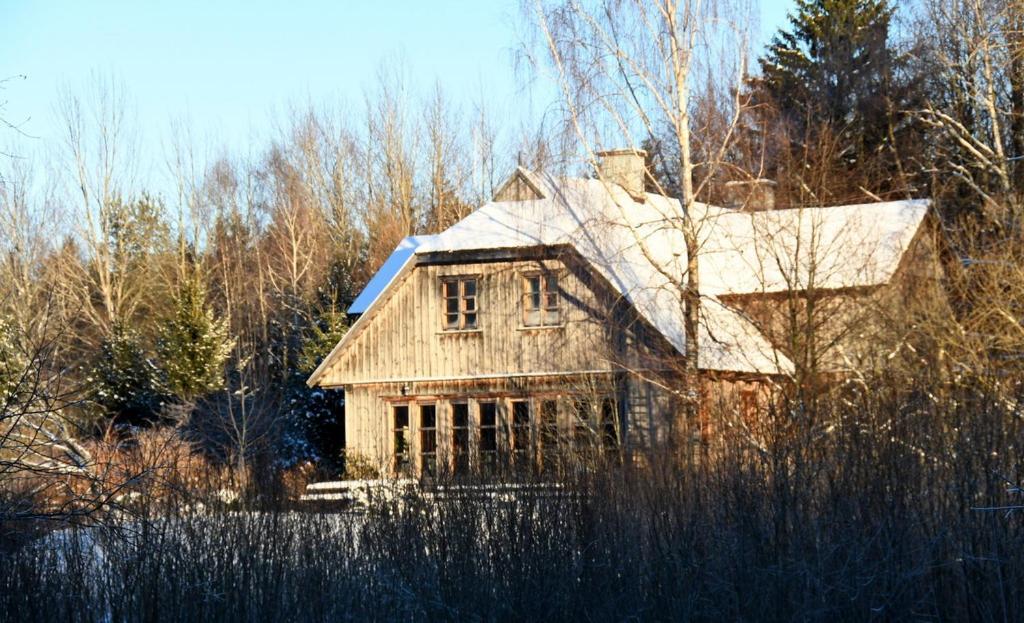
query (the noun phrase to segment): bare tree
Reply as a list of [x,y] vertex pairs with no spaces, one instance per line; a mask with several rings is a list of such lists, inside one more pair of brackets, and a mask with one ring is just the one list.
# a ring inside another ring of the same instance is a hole
[[99,465],[87,448],[76,439],[80,433],[69,414],[81,400],[81,389],[63,373],[60,356],[62,332],[45,326],[59,321],[44,305],[27,331],[15,329],[0,316],[0,530],[11,522],[50,520],[72,522],[89,520],[114,500],[128,484],[142,474],[136,473],[120,478],[112,477],[107,466]]
[[[947,171],[974,196],[974,203],[992,223],[1019,218],[1022,204],[1020,188],[1024,178],[1024,9],[1019,2],[992,2],[984,0],[930,0],[924,3],[918,31],[932,43],[920,55],[930,77],[929,100],[924,108],[915,112],[916,116],[933,130],[938,170]],[[935,185],[940,192],[945,182],[937,176]],[[954,215],[958,206],[949,205],[946,211]]]
[[77,239],[82,245],[82,262],[69,263],[62,283],[68,294],[82,303],[81,310],[91,324],[104,336],[115,323],[129,321],[136,312],[147,304],[147,298],[152,292],[152,263],[148,260],[165,238],[162,201],[145,197],[133,198],[131,185],[134,177],[134,141],[127,113],[127,99],[123,88],[112,82],[95,80],[93,94],[86,100],[68,91],[63,94],[59,109],[64,126],[66,158],[79,199],[73,226]]
[[[692,416],[699,400],[695,383],[699,364],[698,348],[701,300],[699,262],[700,223],[694,211],[699,196],[725,160],[744,107],[740,94],[745,71],[746,27],[743,8],[698,0],[661,0],[654,2],[607,0],[592,2],[574,0],[546,3],[536,0],[528,9],[541,37],[548,66],[552,67],[565,104],[568,124],[591,163],[596,163],[596,152],[613,140],[637,146],[646,138],[662,135],[667,128],[676,160],[677,195],[682,211],[681,218],[666,213],[665,225],[677,229],[685,242],[687,257],[683,276],[663,264],[638,233],[635,240],[650,262],[677,287],[685,320],[686,351],[683,366],[688,412]],[[695,162],[691,136],[695,75],[702,68],[716,67],[713,51],[723,41],[728,41],[736,62],[719,76],[726,81],[719,89],[732,95],[728,119],[717,146],[704,149],[705,161]],[[700,166],[703,180],[695,187],[694,171]],[[659,192],[667,195],[667,189],[658,187]]]

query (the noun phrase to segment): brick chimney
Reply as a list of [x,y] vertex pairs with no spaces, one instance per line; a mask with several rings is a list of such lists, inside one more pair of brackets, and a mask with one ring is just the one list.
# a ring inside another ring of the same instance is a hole
[[752,180],[731,181],[724,184],[724,188],[726,196],[726,207],[752,212],[771,210],[775,209],[775,189],[777,185],[773,180],[760,178]]
[[617,149],[598,152],[596,155],[600,158],[598,165],[598,173],[600,178],[606,182],[618,184],[633,198],[638,201],[644,201],[646,197],[645,190],[646,170],[645,161],[647,154],[645,150],[631,149]]

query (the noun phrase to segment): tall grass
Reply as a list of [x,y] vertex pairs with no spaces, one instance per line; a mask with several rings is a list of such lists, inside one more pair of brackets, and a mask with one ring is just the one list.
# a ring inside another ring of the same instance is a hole
[[515,499],[443,499],[415,494],[374,504],[366,513],[317,513],[275,508],[189,512],[180,504],[155,508],[117,526],[58,532],[3,555],[0,565],[0,617],[10,620],[304,621],[405,619],[476,620],[944,620],[1015,621],[1024,618],[1024,525],[1019,514],[981,509],[1018,503],[1006,483],[1017,481],[1023,428],[1016,402],[965,388],[940,397],[894,385],[802,409],[782,409],[770,441],[758,450],[725,432],[716,458],[691,461],[663,458],[584,472],[568,484],[569,496],[523,493]]

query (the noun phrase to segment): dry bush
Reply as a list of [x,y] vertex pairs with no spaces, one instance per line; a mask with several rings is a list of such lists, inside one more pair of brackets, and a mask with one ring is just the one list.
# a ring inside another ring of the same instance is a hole
[[194,444],[181,437],[178,430],[171,428],[154,428],[134,432],[130,437],[120,439],[109,437],[89,443],[96,470],[112,482],[128,483],[118,501],[144,500],[148,503],[206,497],[221,489],[230,488],[232,478],[227,468],[217,465],[197,450]]
[[1018,450],[1024,438],[1024,424],[1013,410],[980,389],[960,386],[941,398],[926,385],[895,375],[873,378],[870,392],[854,384],[819,404],[817,414],[833,423],[827,427],[808,427],[798,404],[779,404],[779,422],[790,421],[760,452],[732,452],[713,462],[680,462],[654,453],[620,467],[574,470],[560,490],[529,490],[513,496],[438,496],[431,490],[375,499],[366,513],[206,512],[166,509],[117,530],[81,530],[20,550],[0,564],[0,609],[13,617],[178,620],[482,619],[487,620],[768,620],[847,621],[916,619],[998,621],[1019,619],[1024,609],[1024,525],[1020,515],[985,510],[1019,500],[1006,485],[1019,482]]

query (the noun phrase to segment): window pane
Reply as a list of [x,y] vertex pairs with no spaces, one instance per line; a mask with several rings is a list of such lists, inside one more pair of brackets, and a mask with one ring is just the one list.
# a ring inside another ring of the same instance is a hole
[[497,431],[496,404],[492,402],[479,403],[480,413],[480,439],[481,467],[487,468],[497,457],[493,455],[497,450]]
[[421,445],[423,454],[428,454],[436,452],[436,446],[437,448],[435,429],[421,429]]
[[421,415],[420,428],[432,428],[436,427],[436,408],[432,405],[423,405],[421,408]]
[[475,328],[477,325],[477,313],[465,313],[465,328]]
[[560,318],[560,312],[556,309],[554,310],[545,310],[544,315],[544,325],[555,325],[559,324]]
[[446,314],[446,328],[458,328],[459,316],[456,312],[455,314]]
[[533,310],[535,311],[527,311],[524,316],[524,324],[527,326],[539,326],[540,324],[541,315],[540,311]]
[[541,406],[541,419],[540,423],[541,435],[541,445],[547,448],[552,448],[556,446],[558,441],[557,437],[558,433],[557,418],[557,402],[550,400],[545,400]]
[[452,405],[452,446],[455,462],[455,469],[456,473],[462,473],[468,468],[469,462],[469,413],[468,404],[464,403],[456,403]]
[[476,311],[476,298],[465,298],[464,301],[464,311]]
[[476,296],[476,279],[467,279],[463,281],[463,296]]
[[482,427],[495,426],[496,424],[496,403],[480,403],[480,417],[481,421],[480,423]]
[[530,414],[529,403],[525,401],[516,401],[512,403],[512,434],[511,445],[514,452],[519,453],[524,453],[529,449],[530,441]]
[[407,428],[409,424],[408,411],[408,406],[394,406],[394,428]]
[[615,449],[618,445],[618,437],[616,423],[616,413],[615,406],[612,400],[606,398],[602,401],[601,410],[601,426],[603,446],[607,449]]
[[558,307],[559,303],[559,298],[557,292],[549,292],[545,294],[545,307],[548,309],[554,309]]
[[487,428],[482,428],[480,435],[480,452],[493,452],[497,450],[496,432],[496,428],[492,427]]
[[549,293],[557,293],[558,289],[558,280],[557,275],[552,274],[547,276],[545,280],[546,290]]
[[454,281],[445,281],[443,284],[444,297],[449,298],[458,298],[458,282]]
[[457,403],[452,405],[453,413],[453,427],[464,427],[468,426],[468,404],[464,403]]

